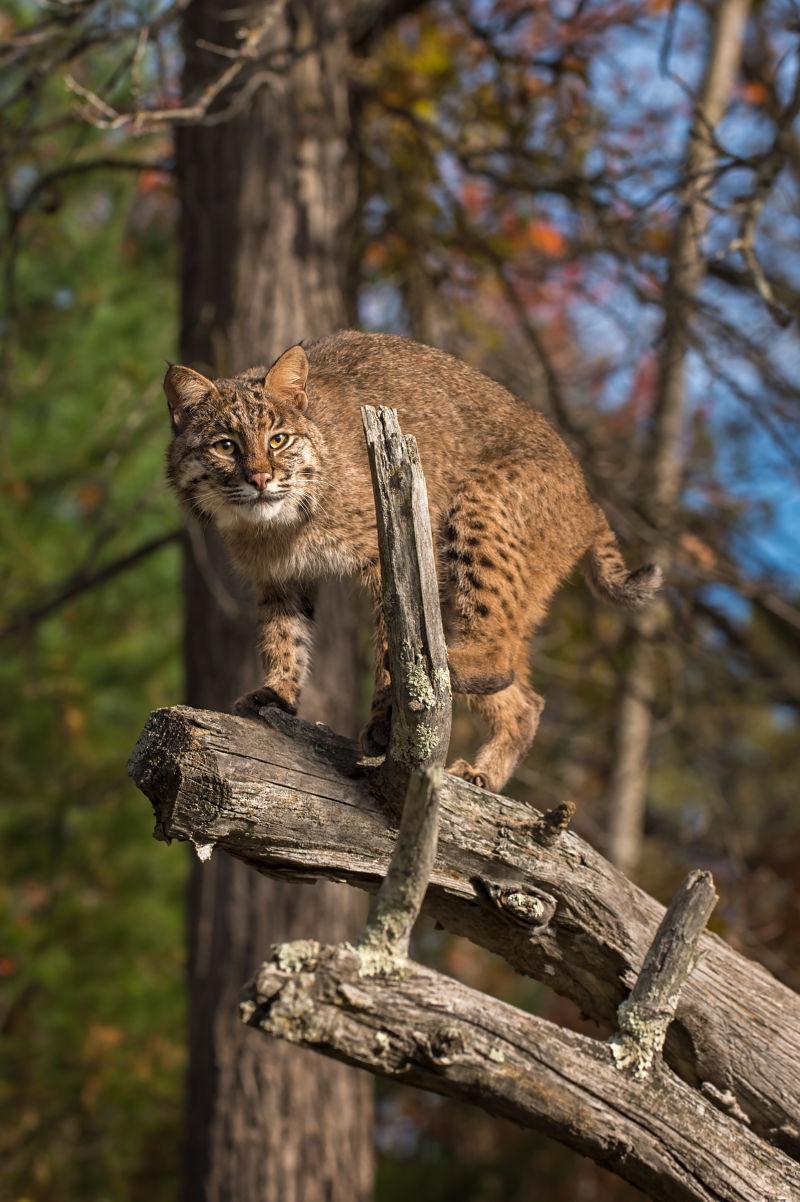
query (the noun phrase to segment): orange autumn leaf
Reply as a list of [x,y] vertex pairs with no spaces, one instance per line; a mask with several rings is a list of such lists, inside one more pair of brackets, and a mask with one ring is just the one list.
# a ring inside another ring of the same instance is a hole
[[388,249],[384,243],[380,242],[372,242],[367,247],[363,257],[365,265],[369,268],[380,268],[386,265],[389,257]]
[[79,505],[85,513],[93,513],[105,503],[107,499],[107,491],[102,485],[89,482],[80,485],[76,492],[76,498]]
[[90,1025],[85,1034],[83,1042],[83,1049],[85,1057],[89,1060],[96,1060],[101,1059],[120,1046],[124,1038],[124,1032],[121,1027],[107,1023],[97,1022]]
[[480,181],[468,180],[463,183],[461,191],[461,201],[468,216],[472,218],[480,216],[485,207],[487,199],[487,187]]
[[138,178],[137,186],[139,191],[146,194],[153,192],[166,187],[171,186],[172,181],[170,173],[159,169],[149,169],[141,172]]
[[7,490],[10,496],[16,501],[26,501],[30,496],[31,491],[30,487],[26,481],[16,478],[12,478],[7,483]]
[[670,230],[663,226],[657,226],[653,225],[646,228],[643,232],[642,240],[647,249],[657,253],[664,253],[669,249],[672,239],[672,234]]
[[545,222],[534,220],[529,223],[527,231],[529,242],[533,248],[548,257],[557,257],[565,252],[566,246],[566,240],[563,234],[555,227]]
[[68,737],[73,739],[78,737],[85,731],[85,716],[82,710],[73,704],[67,703],[62,709],[61,715],[64,728]]
[[765,104],[768,98],[768,92],[766,87],[761,83],[757,81],[745,82],[741,87],[741,97],[748,103],[754,105],[761,105]]

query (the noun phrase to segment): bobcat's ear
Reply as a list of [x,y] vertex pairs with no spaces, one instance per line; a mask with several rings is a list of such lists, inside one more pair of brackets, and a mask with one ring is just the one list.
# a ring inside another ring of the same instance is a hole
[[265,385],[268,390],[286,400],[294,401],[301,409],[305,409],[307,402],[305,390],[309,367],[307,356],[301,345],[296,345],[285,351],[271,367],[265,378]]
[[176,432],[180,431],[185,421],[187,413],[191,406],[211,393],[216,394],[217,390],[212,381],[190,368],[179,365],[170,365],[164,378],[164,387],[173,426]]

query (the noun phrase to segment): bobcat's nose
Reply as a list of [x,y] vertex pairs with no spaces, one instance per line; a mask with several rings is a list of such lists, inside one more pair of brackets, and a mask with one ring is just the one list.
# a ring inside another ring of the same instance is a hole
[[248,475],[247,480],[257,488],[259,492],[263,492],[265,489],[270,478],[270,474],[263,472],[257,472]]

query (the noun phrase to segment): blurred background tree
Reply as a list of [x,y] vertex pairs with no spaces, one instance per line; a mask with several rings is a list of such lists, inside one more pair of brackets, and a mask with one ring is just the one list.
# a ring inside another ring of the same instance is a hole
[[[711,867],[723,894],[715,922],[727,939],[798,988],[799,831],[794,764],[800,695],[800,614],[797,579],[800,221],[798,217],[799,12],[795,3],[464,0],[455,4],[374,6],[363,0],[326,27],[324,41],[341,36],[350,147],[359,181],[347,241],[344,321],[412,334],[467,358],[545,410],[578,452],[632,559],[658,552],[671,566],[665,606],[653,628],[635,629],[574,586],[563,591],[533,651],[537,685],[549,704],[534,748],[509,790],[540,805],[574,798],[580,831],[600,848],[613,852],[625,762],[636,766],[624,862],[648,890],[666,899],[690,865]],[[205,206],[231,195],[240,123],[272,111],[309,52],[275,33],[286,18],[294,39],[312,5],[238,7],[205,52],[224,88],[181,93],[180,2],[84,0],[34,5],[25,0],[0,17],[5,306],[2,329],[3,805],[4,860],[0,973],[3,1055],[0,1193],[21,1202],[176,1199],[180,1192],[186,1012],[183,901],[187,860],[152,844],[142,798],[125,784],[122,766],[148,709],[182,698],[179,518],[163,484],[162,362],[179,356],[178,211],[173,132],[215,145],[200,192]],[[502,1200],[626,1198],[635,1192],[553,1144],[434,1097],[380,1089],[376,1198]],[[566,1003],[464,942],[424,928],[418,952],[476,986],[574,1025],[581,1021]],[[182,352],[238,369],[299,336],[263,309],[265,351],[255,355],[252,330],[203,350],[184,332]],[[248,212],[269,205],[300,161],[258,141],[263,158]],[[653,463],[664,450],[664,379],[670,348],[681,399],[669,430],[673,470],[666,502]],[[715,52],[728,64],[717,124],[703,106]],[[464,713],[453,737],[467,745],[476,733]],[[292,288],[264,264],[263,289]],[[314,56],[324,38],[311,23]]]

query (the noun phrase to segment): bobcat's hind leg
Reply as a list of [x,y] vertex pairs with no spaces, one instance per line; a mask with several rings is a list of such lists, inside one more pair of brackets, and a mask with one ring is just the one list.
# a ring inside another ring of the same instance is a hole
[[442,566],[442,591],[446,606],[448,654],[453,691],[467,694],[497,694],[513,683],[522,644],[527,648],[528,637],[543,615],[547,601],[557,582],[541,565],[532,581],[530,563],[532,538],[529,519],[510,469],[487,463],[480,483],[469,481],[458,491],[437,535]]
[[479,749],[472,764],[462,759],[455,761],[447,770],[493,792],[500,792],[533,742],[544,705],[543,699],[526,683],[516,679],[509,687],[497,693],[480,695],[474,694],[466,697],[469,708],[480,714],[486,721],[489,728],[489,738]]
[[458,759],[448,770],[492,791],[500,791],[534,740],[544,703],[529,685],[528,649],[530,637],[543,618],[558,579],[541,550],[541,538],[519,498],[523,495],[506,467],[485,472],[481,487],[466,486],[451,506],[441,532],[441,552],[446,568],[445,591],[449,610],[448,654],[453,690],[465,695],[468,706],[485,718],[490,735],[471,763]]

